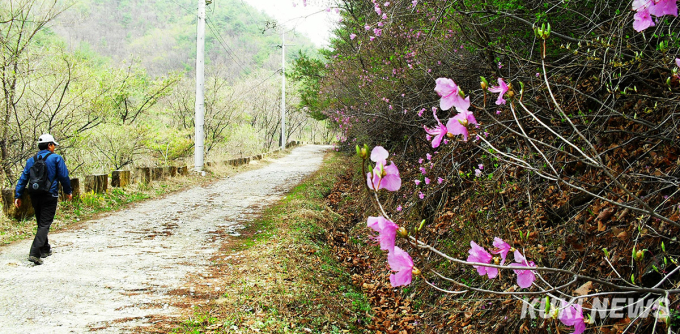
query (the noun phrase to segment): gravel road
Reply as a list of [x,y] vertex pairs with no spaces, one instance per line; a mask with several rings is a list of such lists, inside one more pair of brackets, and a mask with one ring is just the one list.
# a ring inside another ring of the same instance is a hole
[[305,177],[319,168],[327,146],[303,146],[295,149],[288,155],[262,168],[244,172],[204,187],[197,187],[156,200],[150,200],[86,223],[80,229],[49,234],[54,253],[42,266],[35,266],[27,260],[31,239],[0,247],[0,333],[80,333],[84,332],[111,333],[129,332],[134,327],[150,324],[155,317],[177,317],[181,310],[172,291],[183,290],[191,292],[191,279],[208,272],[211,257],[216,256],[225,234],[238,235],[239,226],[277,200]]

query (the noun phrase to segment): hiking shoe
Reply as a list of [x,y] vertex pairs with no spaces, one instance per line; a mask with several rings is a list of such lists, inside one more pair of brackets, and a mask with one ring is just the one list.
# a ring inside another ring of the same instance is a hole
[[52,251],[51,250],[49,251],[41,254],[41,258],[45,258],[52,255]]
[[43,264],[43,260],[37,257],[33,256],[29,256],[28,260],[36,265],[40,265]]

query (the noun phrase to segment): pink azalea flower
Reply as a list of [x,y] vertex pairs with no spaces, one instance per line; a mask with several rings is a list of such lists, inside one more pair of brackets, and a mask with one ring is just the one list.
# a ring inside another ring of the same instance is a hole
[[429,184],[431,180],[429,178],[425,177],[424,180],[425,184],[428,185]]
[[649,6],[649,14],[659,17],[666,15],[669,15],[677,17],[678,13],[677,0],[655,0],[653,4]]
[[378,240],[380,244],[380,249],[386,250],[392,252],[395,246],[396,231],[398,227],[393,221],[388,220],[381,216],[377,217],[368,217],[367,226],[371,228],[375,231],[379,233]]
[[444,179],[440,177],[438,177],[437,182],[439,184],[443,183]]
[[491,253],[496,254],[500,254],[501,256],[501,260],[500,265],[503,265],[506,259],[507,255],[510,251],[512,247],[503,240],[495,236],[493,244],[496,249],[492,251],[491,252]]
[[498,115],[502,114],[501,113],[501,110],[497,110],[496,113]]
[[370,36],[369,39],[371,41],[372,41],[376,38],[374,36]]
[[[518,285],[522,288],[529,288],[533,283],[535,279],[535,275],[532,270],[513,270],[517,276],[517,281]],[[527,261],[519,251],[515,249],[514,255],[514,259],[517,263],[510,264],[510,266],[523,267],[536,267],[535,263],[532,261],[527,262]]]
[[423,158],[421,158],[418,160],[419,164],[422,164],[424,162]]
[[432,147],[435,148],[439,147],[442,140],[448,131],[446,126],[444,126],[438,118],[435,110],[433,110],[434,117],[437,122],[437,127],[430,129],[423,125],[424,129],[429,136],[434,136],[432,142]]
[[446,127],[451,134],[456,135],[463,135],[464,141],[468,141],[468,134],[467,125],[472,124],[478,124],[473,114],[469,111],[465,110],[459,113],[448,121]]
[[426,152],[426,157],[428,161],[431,160],[432,156],[431,154],[427,153]]
[[483,164],[479,164],[478,167],[481,171],[482,170],[484,169],[484,165]]
[[372,173],[367,173],[367,183],[369,188],[374,190],[385,189],[389,191],[397,191],[401,185],[401,181],[398,169],[392,161],[390,165],[386,165],[386,160],[389,154],[382,146],[376,146],[372,151],[370,159],[376,163],[376,165]]
[[574,326],[574,332],[571,334],[580,334],[585,331],[586,327],[584,320],[583,313],[581,305],[577,304],[568,305],[563,299],[560,304],[562,309],[560,312],[558,318],[564,325],[569,326]]
[[364,27],[366,31],[370,30],[370,26],[369,25],[365,25],[365,27]]
[[351,34],[349,35],[351,36],[349,36],[351,40],[355,39],[357,35],[353,33]]
[[499,93],[498,99],[496,101],[496,105],[503,105],[507,102],[503,98],[504,94],[508,93],[509,88],[502,78],[498,78],[498,86],[491,86],[488,90],[493,93]]
[[403,210],[401,209],[403,209],[401,205],[400,205],[395,209],[399,212]]
[[420,167],[419,169],[421,173],[421,174],[425,175],[427,172],[425,168],[424,167]]
[[476,178],[477,177],[481,177],[482,175],[482,171],[478,169],[474,169],[475,173]]
[[440,108],[443,110],[448,110],[455,106],[458,111],[468,110],[470,104],[469,97],[464,98],[459,95],[460,90],[453,80],[446,78],[437,78],[436,83],[435,92],[441,97],[440,102]]
[[[473,241],[470,242],[471,247],[467,261],[468,262],[490,263],[492,260],[492,255],[487,252],[484,248],[478,245]],[[478,274],[482,276],[486,275],[490,278],[495,278],[498,274],[498,268],[487,267],[474,265],[472,266],[477,269]]]
[[651,26],[656,26],[652,19],[648,8],[640,8],[634,16],[634,21],[633,26],[636,31],[640,32],[646,29]]
[[425,195],[421,192],[419,192],[419,195],[418,195],[421,200],[424,199]]
[[680,67],[680,58],[676,58],[675,60],[676,66]]
[[392,271],[396,271],[398,273],[390,275],[390,282],[393,287],[404,286],[410,284],[412,280],[413,261],[409,254],[404,251],[399,247],[395,246],[393,251],[388,254],[388,263]]
[[414,180],[414,182],[417,186],[418,185],[422,182],[419,180]]

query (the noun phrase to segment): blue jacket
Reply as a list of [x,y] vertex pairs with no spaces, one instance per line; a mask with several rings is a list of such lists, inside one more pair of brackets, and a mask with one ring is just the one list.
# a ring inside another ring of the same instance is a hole
[[[53,153],[46,158],[46,163],[48,178],[52,183],[50,190],[50,192],[54,197],[58,197],[58,182],[54,182],[57,180],[62,184],[63,190],[66,194],[71,194],[72,190],[68,171],[63,158],[59,155]],[[29,172],[34,163],[34,157],[29,158],[17,184],[15,191],[15,198],[20,198],[24,191],[29,178]],[[51,152],[47,150],[41,150],[38,154],[41,158]]]

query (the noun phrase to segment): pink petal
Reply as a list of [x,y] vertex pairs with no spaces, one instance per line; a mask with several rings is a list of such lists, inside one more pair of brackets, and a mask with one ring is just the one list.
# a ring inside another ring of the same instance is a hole
[[390,275],[390,282],[392,286],[392,287],[405,286],[410,284],[412,280],[412,271],[410,270],[403,270],[395,274]]
[[413,262],[409,254],[397,246],[395,246],[393,252],[388,253],[388,263],[390,267],[393,271],[412,270],[413,266]]
[[676,0],[661,0],[656,3],[650,6],[649,7],[649,14],[659,17],[666,15],[669,15],[677,17],[678,15],[678,9],[677,5]]
[[401,180],[399,176],[397,175],[386,175],[382,180],[380,185],[380,189],[385,189],[389,191],[396,191],[400,189],[401,184]]
[[386,161],[389,155],[388,151],[381,146],[376,146],[372,151],[370,158],[372,161],[377,162]]
[[676,58],[675,60],[676,66],[680,67],[680,58]]
[[651,18],[648,8],[644,8],[640,10],[634,15],[635,22],[634,20],[633,26],[636,31],[640,32],[646,29],[651,26],[655,26],[655,24]]

